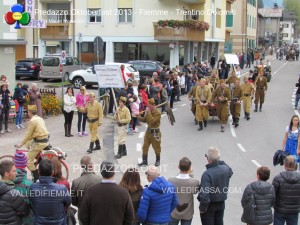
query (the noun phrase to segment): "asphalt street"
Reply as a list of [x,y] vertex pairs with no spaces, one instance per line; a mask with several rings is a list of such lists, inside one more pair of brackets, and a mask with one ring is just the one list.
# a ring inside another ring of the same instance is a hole
[[[297,82],[300,69],[300,62],[293,62],[279,61],[275,59],[272,62],[272,72],[273,76],[268,88],[266,99],[262,112],[253,112],[253,106],[251,113],[251,118],[248,122],[241,117],[239,128],[233,128],[230,121],[226,126],[225,133],[220,133],[220,125],[218,119],[210,117],[207,128],[202,131],[197,131],[198,127],[194,125],[193,117],[190,108],[190,103],[186,96],[182,96],[181,101],[176,103],[173,110],[176,120],[175,126],[171,126],[166,115],[163,115],[161,123],[162,139],[161,170],[161,174],[167,178],[178,175],[178,163],[180,159],[185,156],[191,159],[195,178],[200,179],[207,163],[205,156],[208,147],[213,146],[217,146],[221,151],[221,159],[225,161],[233,170],[234,174],[230,182],[229,194],[226,203],[225,219],[224,224],[233,225],[241,224],[242,207],[240,202],[245,186],[256,179],[256,168],[262,165],[267,166],[271,169],[271,177],[269,181],[272,182],[273,177],[283,170],[283,167],[274,167],[272,161],[275,151],[281,148],[283,138],[285,130],[293,114],[298,113],[293,110],[292,101],[294,97],[295,83]],[[118,160],[119,164],[123,167],[130,165],[135,165],[141,161],[143,139],[146,129],[145,125],[138,127],[139,133],[129,136],[127,142],[128,156]],[[201,224],[198,208],[198,204],[195,195],[195,212],[193,224]],[[154,150],[150,147],[149,154],[149,163],[154,165],[155,159]],[[143,184],[147,183],[145,175],[141,170],[141,176]]]

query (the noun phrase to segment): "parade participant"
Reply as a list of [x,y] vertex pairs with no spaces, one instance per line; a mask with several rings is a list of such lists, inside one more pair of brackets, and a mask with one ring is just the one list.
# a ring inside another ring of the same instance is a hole
[[233,125],[236,127],[240,126],[239,125],[239,120],[241,108],[241,101],[243,96],[243,92],[240,86],[240,80],[238,77],[235,82],[235,86],[232,91],[231,96],[230,108],[230,112],[232,116],[233,121],[232,125]]
[[[102,125],[103,115],[103,110],[101,104],[95,100],[95,94],[91,92],[90,94],[89,92],[89,101],[86,106],[87,118],[88,118],[90,134],[91,135],[90,140],[90,145],[88,150],[87,151],[88,153],[92,153],[93,150],[100,150],[101,148],[98,133],[98,127]],[[94,149],[93,147],[95,142],[96,146]]]
[[199,85],[196,89],[196,119],[199,124],[198,132],[199,131],[203,130],[203,122],[205,128],[207,125],[207,120],[209,116],[208,105],[211,101],[212,94],[211,92],[211,88],[208,87],[205,82],[205,79],[201,79],[199,83]]
[[142,122],[146,122],[148,126],[148,128],[144,138],[143,151],[143,159],[142,163],[138,164],[140,166],[147,166],[148,164],[148,159],[147,161],[149,148],[151,143],[156,155],[156,159],[155,166],[159,166],[160,164],[161,142],[161,134],[159,126],[160,126],[161,114],[155,105],[155,101],[152,97],[148,102],[148,108],[146,112],[144,117],[141,117],[141,115],[137,115],[138,119]]
[[[222,80],[220,80],[220,85],[216,90],[213,95],[213,100],[217,98],[217,104],[218,102],[217,109],[217,114],[220,120],[221,124],[221,132],[224,132],[225,130],[225,125],[227,124],[228,118],[228,101],[230,101],[230,89],[225,86],[225,82],[222,78]],[[212,103],[211,106],[214,107],[214,103]]]
[[242,103],[243,101],[243,107],[245,115],[245,119],[249,120],[250,118],[251,101],[252,97],[253,97],[254,89],[253,85],[250,82],[248,76],[245,76],[244,78],[244,82],[245,83],[241,84],[241,88],[243,92]]
[[296,115],[294,115],[291,119],[289,126],[286,127],[285,133],[282,145],[282,150],[287,152],[288,154],[293,156],[298,159],[298,155],[300,155],[299,145],[300,141],[299,121],[299,117]]
[[212,85],[213,89],[212,91],[216,89],[219,83],[219,80],[218,71],[214,69],[213,71],[212,69],[212,73],[210,77],[209,78],[209,83]]
[[257,76],[257,74],[254,74],[253,70],[249,70],[249,75],[248,79],[251,84],[253,84]]
[[255,106],[255,110],[253,111],[257,112],[258,108],[258,103],[260,103],[260,107],[259,109],[260,113],[262,110],[262,106],[264,102],[265,96],[267,89],[267,80],[263,75],[263,70],[261,71],[259,71],[258,77],[256,79],[254,83],[255,90],[255,102],[254,100]]
[[[191,91],[189,92],[188,97],[191,102],[191,110],[193,114],[195,117],[196,112],[196,89],[199,84],[199,82],[200,81],[196,80],[196,85],[192,87]],[[198,123],[196,119],[197,118],[194,117],[195,125],[198,125]]]
[[230,77],[227,79],[226,79],[225,83],[229,85],[227,86],[230,88],[231,92],[235,86],[235,81],[238,77],[236,75],[235,71],[232,71]]
[[17,149],[23,146],[23,145],[27,146],[25,147],[30,150],[27,155],[28,159],[28,168],[32,173],[34,181],[38,180],[39,175],[34,164],[34,160],[39,153],[45,148],[49,145],[49,133],[46,127],[46,125],[43,119],[37,115],[37,106],[35,105],[28,105],[28,115],[30,119],[28,126],[27,131],[21,143],[16,145]]
[[119,99],[119,107],[116,112],[114,117],[117,123],[118,127],[118,152],[115,158],[118,159],[122,157],[127,155],[126,145],[127,129],[127,125],[130,123],[131,119],[130,111],[129,110],[125,105],[127,101],[128,100],[124,97],[122,95]]

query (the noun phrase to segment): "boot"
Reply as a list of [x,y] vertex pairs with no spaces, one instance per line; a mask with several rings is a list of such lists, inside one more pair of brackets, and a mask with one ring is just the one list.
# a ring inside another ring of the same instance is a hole
[[204,130],[203,129],[203,124],[201,120],[199,123],[199,126],[198,131]]
[[247,112],[244,112],[244,119],[247,119]]
[[115,156],[116,159],[120,159],[122,156],[122,145],[118,145],[118,154],[116,155]]
[[97,140],[95,142],[96,147],[95,145],[95,149],[94,147],[93,150],[101,150],[100,142],[101,141]]
[[127,151],[126,146],[124,143],[122,146],[122,156],[127,156]]
[[138,165],[139,167],[146,166],[148,165],[147,156],[148,155],[143,155],[142,157],[143,161],[139,164]]
[[262,104],[260,104],[260,106],[259,111],[262,112]]
[[90,145],[88,151],[87,149],[87,153],[92,153],[94,144],[94,142],[90,142]]
[[65,137],[70,137],[68,133],[68,124],[65,123],[64,125],[65,133]]
[[235,125],[236,121],[236,118],[234,117],[232,117],[233,123],[232,121],[232,125]]
[[250,120],[250,113],[247,113],[246,118],[248,120]]
[[156,167],[160,165],[160,155],[156,155],[156,161],[154,165],[156,166]]
[[235,127],[238,127],[239,125],[239,118],[236,118],[235,125]]
[[222,124],[221,127],[221,132],[225,132],[225,128]]
[[68,124],[68,133],[69,137],[73,137],[74,135],[71,134],[71,132],[72,124]]
[[207,120],[204,120],[204,127],[207,127]]
[[256,103],[255,107],[254,112],[257,112],[258,108],[258,105]]
[[35,183],[39,178],[38,170],[33,170],[35,171],[32,171],[33,182]]

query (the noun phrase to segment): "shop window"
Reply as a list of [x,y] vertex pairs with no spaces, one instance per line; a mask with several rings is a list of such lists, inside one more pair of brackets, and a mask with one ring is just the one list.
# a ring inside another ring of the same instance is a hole
[[88,9],[88,17],[89,23],[101,23],[101,9]]
[[118,22],[121,23],[132,23],[133,15],[133,9],[131,8],[118,8]]

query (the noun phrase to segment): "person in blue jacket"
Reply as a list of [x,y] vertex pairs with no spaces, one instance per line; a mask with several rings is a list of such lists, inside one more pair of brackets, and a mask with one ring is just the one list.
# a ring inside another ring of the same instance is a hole
[[145,188],[142,194],[138,210],[138,215],[139,221],[146,225],[167,225],[170,220],[170,216],[172,212],[178,204],[176,193],[174,186],[163,177],[159,175],[158,169],[154,165],[150,165],[146,173],[147,179],[149,183],[148,187]]

